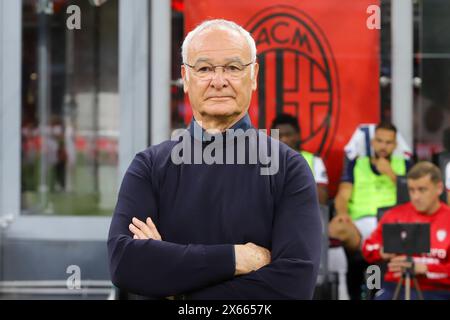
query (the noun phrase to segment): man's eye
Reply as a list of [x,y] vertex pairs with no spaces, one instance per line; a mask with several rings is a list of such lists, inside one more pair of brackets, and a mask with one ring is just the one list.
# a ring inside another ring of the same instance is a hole
[[240,66],[236,65],[229,65],[225,67],[227,71],[232,72],[236,72],[241,71],[242,68]]
[[208,66],[202,66],[197,68],[197,72],[203,73],[207,73],[212,72],[212,67]]

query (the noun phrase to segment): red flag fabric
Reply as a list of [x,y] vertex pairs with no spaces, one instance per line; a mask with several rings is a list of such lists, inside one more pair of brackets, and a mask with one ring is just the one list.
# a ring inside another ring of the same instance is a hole
[[[185,0],[185,27],[186,33],[204,20],[221,18],[233,21],[241,25],[252,34],[256,42],[260,68],[258,80],[258,90],[254,93],[249,111],[253,124],[260,129],[269,128],[274,117],[283,112],[298,116],[301,133],[302,149],[318,154],[323,158],[327,168],[330,181],[331,195],[334,195],[342,171],[343,148],[360,123],[377,123],[380,117],[379,96],[379,29],[369,29],[367,22],[371,18],[367,7],[380,4],[373,0],[301,0],[265,0],[253,1],[231,0]],[[186,114],[186,122],[190,121],[192,115],[190,107]]]

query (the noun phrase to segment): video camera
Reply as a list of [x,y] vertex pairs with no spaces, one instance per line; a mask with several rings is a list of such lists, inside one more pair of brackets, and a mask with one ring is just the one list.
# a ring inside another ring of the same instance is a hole
[[385,223],[382,228],[383,244],[383,252],[388,253],[411,255],[426,253],[430,252],[430,223]]

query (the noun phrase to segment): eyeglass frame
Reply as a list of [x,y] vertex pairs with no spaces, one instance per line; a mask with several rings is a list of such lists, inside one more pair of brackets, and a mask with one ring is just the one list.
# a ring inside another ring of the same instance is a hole
[[[215,73],[216,73],[216,69],[217,67],[221,67],[224,70],[224,69],[227,65],[228,64],[222,65],[214,65],[210,64],[214,71],[211,78],[210,78],[201,79],[206,81],[214,79],[213,78]],[[246,67],[247,67],[255,63],[257,61],[252,61],[246,64],[242,64],[243,69],[240,71],[244,71]],[[183,62],[182,64],[194,70],[194,72],[196,72],[194,68],[195,68],[195,65],[191,65],[187,63]],[[224,75],[226,74],[225,71],[224,71]],[[196,76],[200,78],[197,74]],[[238,79],[240,78],[235,78]],[[232,63],[231,61],[230,63]]]

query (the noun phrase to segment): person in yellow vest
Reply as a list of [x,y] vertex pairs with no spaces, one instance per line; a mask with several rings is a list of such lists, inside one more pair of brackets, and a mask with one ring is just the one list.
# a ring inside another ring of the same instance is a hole
[[[392,124],[382,123],[376,126],[374,137],[371,142],[373,152],[372,156],[357,157],[352,161],[347,161],[335,200],[336,215],[330,225],[330,234],[343,241],[347,249],[358,250],[362,239],[366,239],[375,228],[377,223],[376,217],[378,208],[393,206],[397,201],[396,181],[398,176],[405,176],[411,165],[410,161],[402,157],[394,156],[393,152],[397,146],[396,139],[397,130]],[[354,233],[352,237],[342,237],[350,233]],[[352,223],[356,226],[357,234],[351,224]]]
[[314,154],[300,149],[300,129],[297,118],[289,114],[281,113],[272,122],[271,129],[279,129],[279,139],[293,149],[301,153],[307,162],[314,176],[316,182],[319,200],[320,204],[327,204],[328,200],[328,177],[325,165],[322,159]]
[[378,208],[393,206],[397,203],[396,181],[398,176],[405,176],[411,165],[410,161],[402,157],[392,155],[397,145],[396,139],[397,133],[396,127],[389,123],[379,123],[376,128],[373,139],[371,141],[372,152],[371,156],[360,156],[351,161],[346,159],[343,175],[335,199],[335,206],[336,214],[329,224],[329,234],[331,238],[341,240],[343,245],[347,249],[348,263],[348,286],[351,299],[359,299],[361,295],[361,283],[363,279],[363,273],[367,266],[361,255],[361,245],[377,226],[377,214]]

